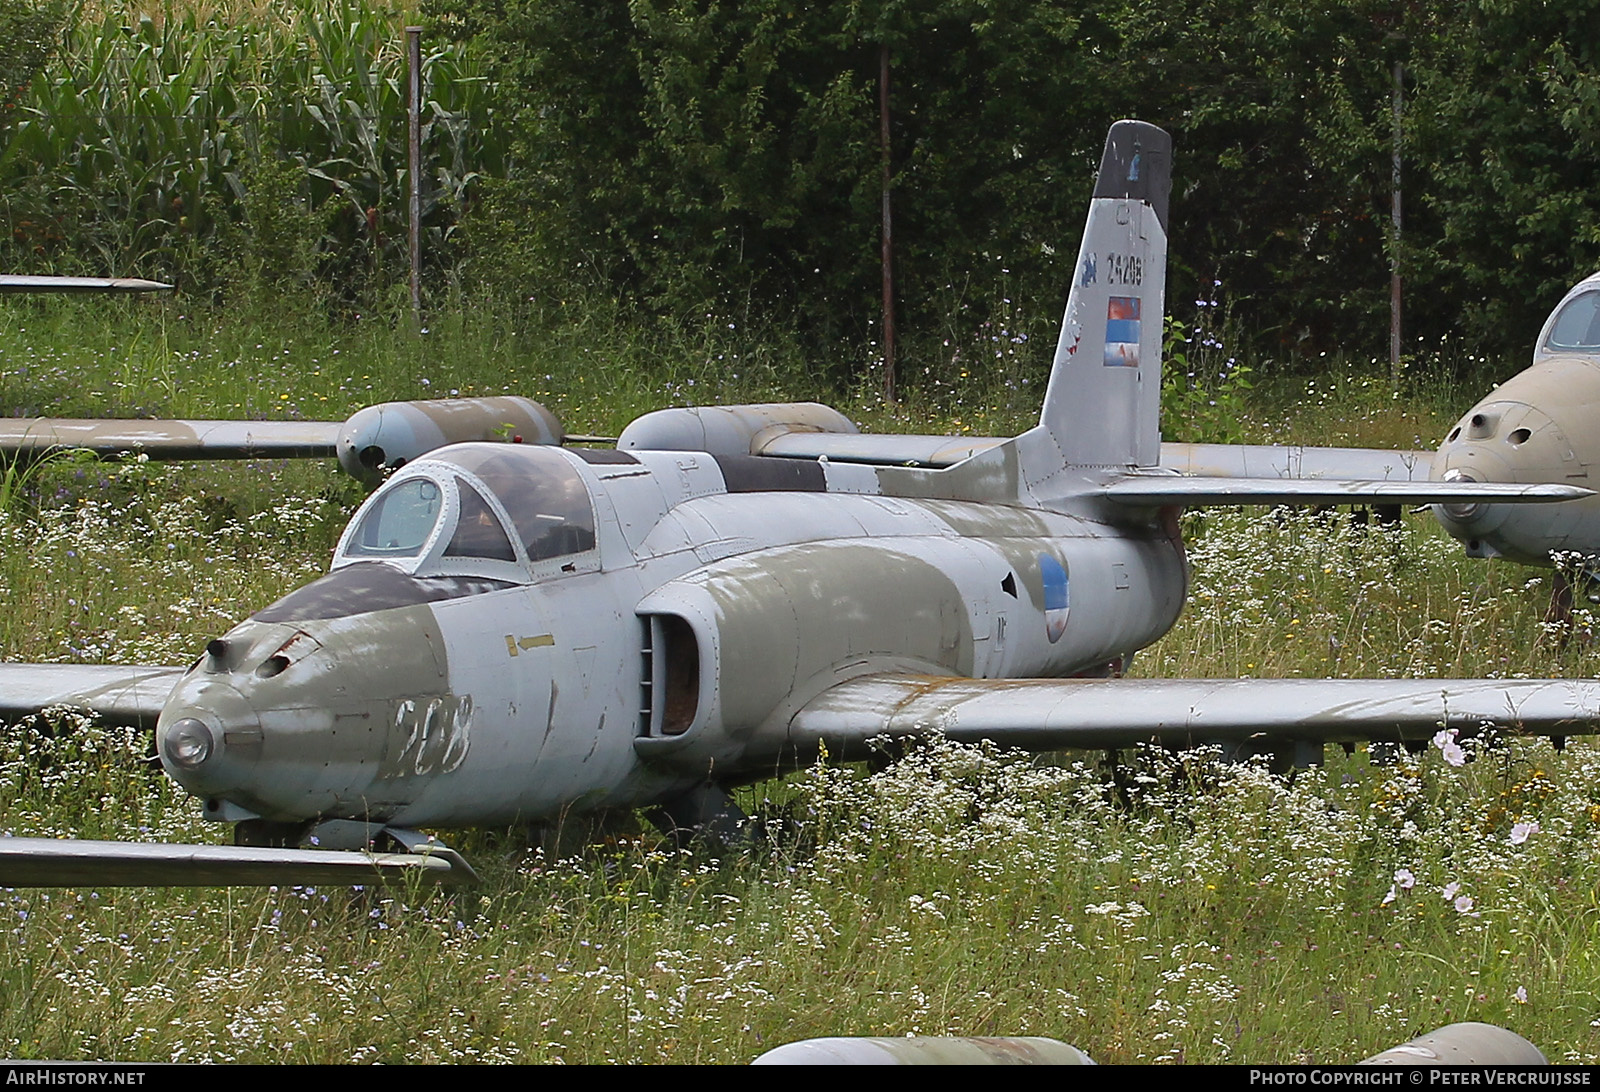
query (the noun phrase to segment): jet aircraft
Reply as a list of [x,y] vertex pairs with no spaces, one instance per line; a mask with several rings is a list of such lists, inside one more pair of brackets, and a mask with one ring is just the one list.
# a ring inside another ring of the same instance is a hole
[[[1530,367],[1504,383],[1471,408],[1446,436],[1433,461],[1432,476],[1445,481],[1591,483],[1591,474],[1600,475],[1600,431],[1595,424],[1600,408],[1600,276],[1599,272],[1576,285],[1549,316],[1539,336]],[[1443,526],[1465,545],[1470,556],[1507,558],[1527,563],[1548,563],[1553,554],[1579,554],[1578,570],[1593,579],[1600,554],[1600,504],[1592,498],[1548,511],[1513,511],[1492,503],[1435,506],[1435,514]]]
[[652,807],[665,826],[729,834],[741,819],[727,789],[817,757],[864,758],[879,739],[933,734],[1039,749],[1211,744],[1314,763],[1327,742],[1426,740],[1444,726],[1475,733],[1485,725],[1559,737],[1593,730],[1600,680],[1138,680],[1114,677],[1130,655],[1164,635],[1184,605],[1189,574],[1177,516],[1183,506],[1297,503],[1525,503],[1590,496],[1572,485],[1179,475],[1159,466],[1159,385],[1171,141],[1160,128],[1126,120],[1109,131],[1038,426],[938,467],[903,465],[898,452],[751,454],[774,442],[854,442],[853,427],[822,406],[697,407],[647,416],[616,450],[474,442],[443,447],[396,470],[359,508],[338,544],[330,572],[215,638],[189,667],[0,665],[0,715],[13,717],[66,701],[154,728],[164,770],[199,800],[205,817],[234,825],[235,846],[162,846],[0,839],[0,884],[298,882],[353,870],[409,866],[460,879],[471,870],[418,830],[535,821],[599,809]]

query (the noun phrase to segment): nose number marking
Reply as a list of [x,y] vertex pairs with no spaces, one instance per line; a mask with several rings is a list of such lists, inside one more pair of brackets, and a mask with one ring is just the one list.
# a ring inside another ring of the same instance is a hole
[[405,740],[397,752],[386,758],[379,777],[389,779],[450,772],[462,765],[470,745],[470,733],[473,707],[470,695],[444,695],[430,698],[404,699],[397,703],[392,725],[392,740]]

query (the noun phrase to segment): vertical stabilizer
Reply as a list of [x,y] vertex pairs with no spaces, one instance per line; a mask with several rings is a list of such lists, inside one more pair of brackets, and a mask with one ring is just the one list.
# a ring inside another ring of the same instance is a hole
[[1156,465],[1159,461],[1159,400],[1167,242],[1166,230],[1171,176],[1171,137],[1162,129],[1144,122],[1126,120],[1115,123],[1109,132],[1089,212],[1039,425],[1055,441],[1068,465]]

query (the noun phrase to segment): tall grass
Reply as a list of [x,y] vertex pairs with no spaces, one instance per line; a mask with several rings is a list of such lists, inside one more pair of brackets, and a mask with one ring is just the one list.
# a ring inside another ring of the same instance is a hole
[[[828,1034],[1045,1034],[1071,1040],[1102,1062],[1347,1062],[1446,1022],[1475,1019],[1512,1026],[1560,1061],[1600,1058],[1600,970],[1595,955],[1596,750],[1530,743],[1453,768],[1437,752],[1387,768],[1340,756],[1292,781],[1204,756],[1135,755],[1123,793],[1090,761],[1052,765],[994,749],[931,745],[877,776],[823,765],[783,785],[785,812],[803,840],[724,863],[663,852],[651,839],[625,838],[558,860],[503,836],[463,841],[488,884],[462,894],[300,888],[262,891],[20,891],[0,893],[0,1043],[10,1056],[141,1060],[741,1062],[784,1040]],[[195,837],[194,810],[138,766],[138,742],[74,726],[58,737],[8,734],[0,764],[1,824],[22,831],[81,831],[139,839]]]

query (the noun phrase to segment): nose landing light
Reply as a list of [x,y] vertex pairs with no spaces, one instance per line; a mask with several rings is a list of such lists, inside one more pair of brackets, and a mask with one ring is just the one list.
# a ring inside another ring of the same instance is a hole
[[[1479,502],[1467,503],[1445,504],[1440,506],[1451,519],[1463,524],[1472,522],[1483,514],[1486,506]],[[1478,476],[1460,468],[1451,468],[1443,474],[1441,480],[1448,482],[1478,482],[1482,480]]]
[[175,722],[165,733],[162,746],[165,757],[174,765],[185,770],[195,770],[211,757],[215,743],[211,730],[201,721],[190,716]]

